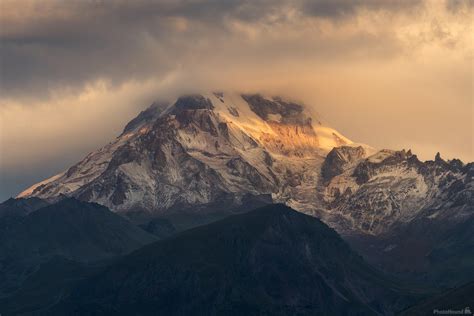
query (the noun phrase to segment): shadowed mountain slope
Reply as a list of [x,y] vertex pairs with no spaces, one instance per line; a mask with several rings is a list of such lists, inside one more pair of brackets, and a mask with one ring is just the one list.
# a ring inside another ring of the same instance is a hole
[[449,290],[441,294],[436,295],[426,300],[424,300],[418,304],[400,313],[400,316],[422,316],[433,315],[435,310],[439,310],[438,314],[449,314],[449,312],[441,312],[451,310],[451,314],[470,315],[473,313],[474,299],[474,282],[471,282],[460,287]]
[[110,212],[107,208],[94,203],[83,202],[69,198],[35,211],[26,216],[10,216],[0,219],[0,282],[2,291],[11,292],[24,279],[35,270],[40,263],[50,260],[53,256],[59,256],[81,262],[92,262],[126,254],[157,239],[153,236],[118,215]]
[[297,212],[283,205],[270,205],[245,214],[232,216],[220,221],[186,231],[176,236],[144,247],[125,257],[109,267],[103,272],[83,282],[67,297],[50,309],[44,310],[45,315],[78,315],[92,311],[97,315],[256,315],[312,315],[316,314],[337,315],[365,315],[390,314],[412,302],[415,296],[367,265],[335,232],[317,219]]

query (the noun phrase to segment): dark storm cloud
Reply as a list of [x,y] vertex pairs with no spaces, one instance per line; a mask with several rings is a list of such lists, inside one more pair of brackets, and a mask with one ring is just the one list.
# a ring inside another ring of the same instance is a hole
[[[262,1],[257,4],[252,1],[229,1],[207,0],[203,1],[83,1],[34,3],[34,10],[30,15],[11,17],[6,12],[0,21],[1,47],[0,65],[2,90],[4,94],[31,93],[47,93],[58,86],[67,86],[81,85],[98,77],[119,82],[136,78],[143,79],[151,75],[161,75],[173,68],[187,55],[199,39],[216,38],[226,33],[225,21],[231,19],[246,21],[257,21],[273,11],[269,1]],[[180,29],[179,23],[192,23],[192,29]],[[19,10],[18,5],[3,9]],[[281,7],[280,3],[272,1],[276,7]]]
[[205,58],[210,41],[219,47],[233,31],[229,24],[234,21],[246,23],[261,23],[267,26],[289,18],[285,14],[292,10],[300,17],[321,17],[338,19],[355,14],[360,9],[397,11],[409,9],[418,4],[417,0],[401,1],[388,0],[384,1],[369,0],[257,1],[240,0],[232,1],[209,0],[181,1],[140,1],[38,1],[3,2],[0,19],[0,86],[3,97],[33,97],[46,96],[56,89],[82,89],[87,82],[102,79],[118,84],[128,80],[144,80],[153,76],[162,76],[193,58]]
[[446,8],[453,13],[455,13],[462,9],[466,8],[471,10],[474,9],[474,0],[447,0],[446,3]]
[[369,10],[396,12],[411,10],[422,5],[424,1],[420,0],[307,0],[303,6],[305,14],[309,14],[314,16],[330,18],[338,18],[352,16],[362,9]]

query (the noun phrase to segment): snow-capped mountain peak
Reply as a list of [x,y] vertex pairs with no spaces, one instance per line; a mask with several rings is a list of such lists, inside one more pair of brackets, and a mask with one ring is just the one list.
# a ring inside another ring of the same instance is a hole
[[[446,162],[439,157],[433,162],[420,162],[410,151],[376,150],[369,146],[355,143],[325,124],[304,105],[277,97],[266,97],[259,94],[213,93],[181,96],[171,103],[154,103],[127,124],[122,134],[109,144],[90,154],[69,169],[22,192],[18,197],[36,197],[53,200],[68,196],[105,205],[114,211],[126,214],[137,213],[162,214],[186,210],[215,211],[257,201],[282,202],[300,211],[319,217],[340,231],[359,231],[371,234],[379,234],[397,223],[409,221],[425,211],[434,216],[436,207],[446,207],[446,196],[454,194],[462,201],[473,196],[471,165],[454,162]],[[470,203],[458,202],[469,207]]]
[[36,196],[49,199],[62,195],[81,197],[86,200],[99,202],[119,211],[127,211],[133,208],[160,210],[183,204],[212,203],[223,193],[236,203],[246,194],[261,195],[286,196],[288,192],[281,190],[282,184],[293,179],[288,174],[301,174],[303,170],[312,169],[312,176],[302,175],[302,185],[317,176],[319,167],[327,153],[336,146],[353,144],[350,140],[331,128],[322,124],[305,106],[277,97],[264,97],[258,94],[214,93],[181,96],[173,103],[155,103],[127,124],[122,134],[111,143],[88,155],[81,161],[66,171],[22,192],[19,197]]

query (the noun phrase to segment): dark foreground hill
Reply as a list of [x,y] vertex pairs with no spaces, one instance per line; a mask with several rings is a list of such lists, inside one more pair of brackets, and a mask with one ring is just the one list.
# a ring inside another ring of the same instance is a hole
[[245,214],[233,216],[211,224],[186,231],[176,236],[148,245],[119,260],[101,272],[81,282],[55,305],[42,310],[39,314],[48,315],[317,315],[365,315],[390,314],[414,303],[417,296],[385,277],[365,263],[335,232],[317,219],[294,211],[284,205],[270,205]]
[[417,304],[414,306],[404,311],[399,315],[403,316],[421,316],[437,314],[446,314],[471,315],[474,311],[474,282],[471,282],[458,288],[452,289],[440,294],[434,296]]
[[14,291],[19,284],[38,268],[40,264],[48,261],[52,258],[58,256],[80,262],[93,262],[127,254],[157,239],[154,236],[135,226],[125,219],[111,212],[107,208],[94,203],[81,202],[75,199],[65,199],[59,202],[34,211],[25,216],[5,216],[0,219],[0,294],[6,295]]
[[0,204],[0,218],[8,216],[24,216],[36,210],[46,206],[50,204],[45,201],[36,197],[29,198],[11,198],[7,200]]

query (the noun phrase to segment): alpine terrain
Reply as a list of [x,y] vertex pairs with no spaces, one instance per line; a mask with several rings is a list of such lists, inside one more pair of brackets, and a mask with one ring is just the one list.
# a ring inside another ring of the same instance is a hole
[[170,103],[155,103],[127,124],[122,134],[109,144],[90,154],[69,169],[23,191],[18,197],[36,197],[51,201],[67,196],[98,203],[122,214],[141,212],[154,215],[190,209],[206,212],[223,204],[237,206],[247,201],[258,200],[284,203],[304,213],[318,216],[342,233],[361,232],[367,234],[377,235],[419,217],[435,219],[447,216],[454,221],[472,216],[474,204],[474,163],[465,164],[455,159],[446,163],[438,154],[435,161],[421,162],[411,151],[377,150],[369,146],[355,143],[325,124],[306,106],[280,98],[226,93],[211,93],[199,95],[183,96]]

